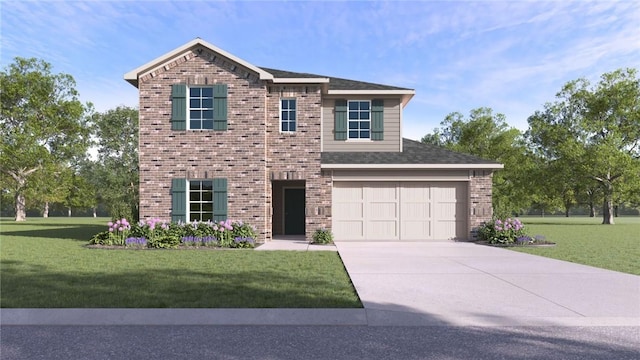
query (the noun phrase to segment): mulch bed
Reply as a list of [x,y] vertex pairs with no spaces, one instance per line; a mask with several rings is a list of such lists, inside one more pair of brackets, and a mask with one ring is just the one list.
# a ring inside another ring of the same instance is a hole
[[477,244],[490,246],[497,247],[553,247],[557,244],[556,243],[547,241],[538,242],[521,244],[516,243],[508,244],[491,244],[485,241],[478,241]]

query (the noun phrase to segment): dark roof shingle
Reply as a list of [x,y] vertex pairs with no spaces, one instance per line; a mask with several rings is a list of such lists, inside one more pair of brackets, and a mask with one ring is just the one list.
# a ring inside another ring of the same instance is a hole
[[378,164],[465,164],[473,165],[486,164],[490,165],[492,164],[499,165],[498,162],[486,160],[475,156],[456,152],[440,147],[419,142],[405,138],[403,141],[403,152],[323,152],[321,155],[321,164],[369,164],[373,165]]
[[413,90],[411,89],[379,84],[366,82],[340,78],[306,73],[302,73],[280,70],[262,67],[259,68],[270,73],[276,78],[329,78],[329,90]]

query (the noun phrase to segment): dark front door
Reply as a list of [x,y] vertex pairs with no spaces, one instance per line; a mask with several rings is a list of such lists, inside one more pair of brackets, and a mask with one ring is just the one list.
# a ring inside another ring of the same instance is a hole
[[305,234],[305,189],[301,188],[292,188],[290,189],[284,188],[284,229],[285,235],[294,235]]

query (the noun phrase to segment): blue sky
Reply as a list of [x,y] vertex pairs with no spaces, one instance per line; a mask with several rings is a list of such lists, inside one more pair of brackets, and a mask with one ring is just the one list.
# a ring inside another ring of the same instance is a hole
[[640,4],[636,1],[553,1],[549,2],[531,1],[471,1],[307,2],[250,2],[186,1],[172,2],[140,1],[52,2],[4,1],[0,3],[1,29],[1,65],[3,69],[16,56],[41,58],[53,65],[54,72],[70,73],[75,79],[82,99],[93,103],[99,112],[121,105],[137,106],[137,90],[122,79],[125,73],[197,37],[201,38],[257,66],[347,78],[416,89],[416,94],[405,110],[403,136],[417,140],[430,132],[452,111],[468,114],[472,108],[486,106],[506,115],[509,124],[522,130],[527,128],[526,118],[552,100],[565,82],[581,77],[596,81],[601,74],[623,67],[640,67]]

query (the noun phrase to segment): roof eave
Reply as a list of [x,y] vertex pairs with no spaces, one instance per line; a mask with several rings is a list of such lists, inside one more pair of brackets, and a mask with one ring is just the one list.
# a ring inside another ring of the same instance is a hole
[[328,90],[327,93],[329,95],[388,95],[400,95],[402,99],[402,103],[403,107],[410,101],[415,94],[415,90],[407,89],[403,89],[401,90]]
[[229,59],[259,74],[260,80],[273,80],[273,75],[256,66],[225,51],[199,38],[196,38],[181,46],[125,74],[123,78],[137,88],[140,76],[150,72],[160,67],[194,47],[200,45]]
[[504,169],[504,164],[321,164],[321,169],[428,169],[432,170],[437,169],[466,169],[471,170],[475,169],[492,170]]
[[327,83],[328,84],[330,80],[329,78],[273,78],[272,83],[278,83],[301,84],[318,83],[323,84]]

